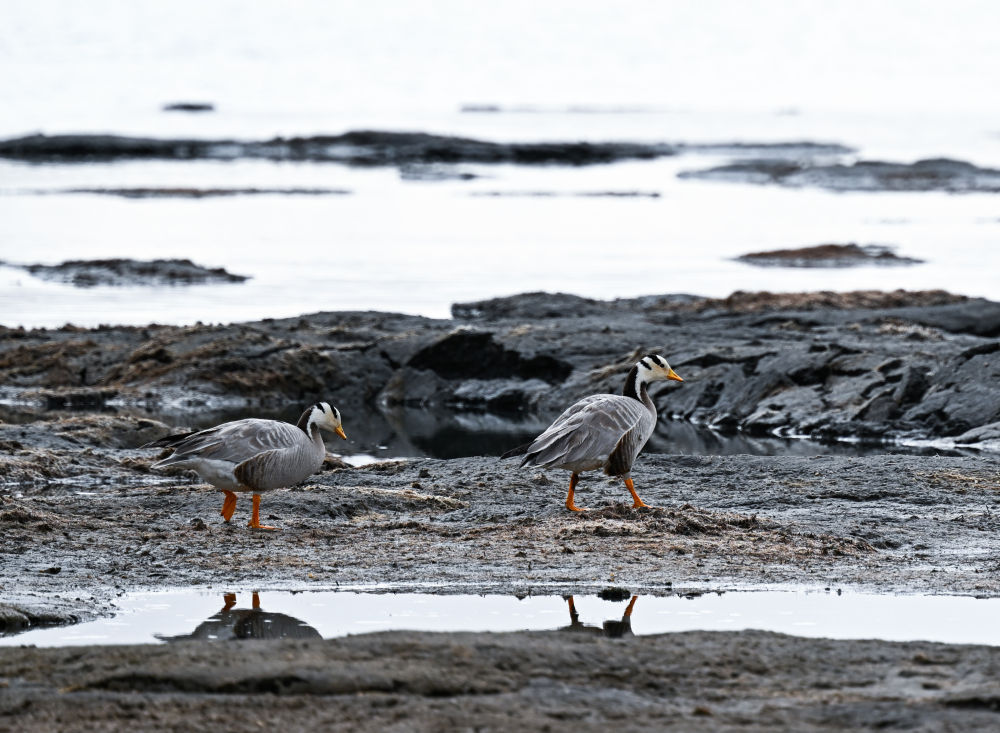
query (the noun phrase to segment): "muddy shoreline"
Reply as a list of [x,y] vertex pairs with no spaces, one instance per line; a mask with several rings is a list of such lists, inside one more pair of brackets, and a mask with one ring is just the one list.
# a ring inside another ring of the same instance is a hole
[[[843,458],[642,456],[635,474],[640,493],[656,509],[632,510],[620,482],[588,476],[577,495],[591,510],[579,516],[563,510],[564,478],[560,472],[520,471],[495,459],[414,460],[326,470],[304,486],[267,493],[261,514],[281,530],[264,534],[247,529],[245,501],[230,526],[219,517],[220,494],[183,476],[153,478],[143,451],[122,447],[102,456],[101,449],[75,450],[102,472],[101,483],[22,482],[15,493],[0,495],[0,519],[5,531],[1,583],[4,610],[52,624],[112,613],[118,593],[157,588],[316,590],[375,583],[443,592],[585,594],[610,584],[650,596],[710,588],[785,586],[1000,597],[1000,458],[898,456]],[[679,729],[802,730],[836,727],[873,730],[886,724],[996,725],[1000,649],[939,644],[815,640],[750,631],[729,633],[688,633],[616,640],[570,634],[391,633],[327,641],[188,642],[159,647],[0,648],[0,722],[20,731],[85,725],[240,729],[251,718],[376,730],[391,723],[407,730],[435,730],[447,725],[549,725],[551,730],[596,729],[614,720],[629,729],[674,725]],[[216,717],[207,713],[232,706],[241,712]],[[503,718],[510,704],[518,710],[516,718]]]
[[[266,493],[260,515],[276,532],[249,531],[247,501],[241,501],[231,525],[221,521],[221,494],[184,473],[164,475],[149,470],[159,453],[139,447],[182,423],[107,411],[115,403],[171,404],[190,416],[214,400],[261,404],[335,399],[345,416],[345,428],[398,407],[544,414],[585,393],[617,388],[637,346],[666,353],[687,382],[654,395],[662,410],[691,420],[733,418],[748,432],[776,417],[861,439],[871,431],[907,431],[947,443],[978,436],[979,447],[990,447],[1000,416],[996,377],[1000,305],[938,293],[802,294],[736,294],[722,301],[675,295],[609,303],[540,293],[456,306],[452,321],[373,313],[326,313],[276,321],[218,326],[34,330],[4,329],[0,337],[0,384],[31,414],[17,423],[0,423],[0,619],[7,630],[111,615],[120,593],[170,588],[217,590],[325,590],[371,584],[448,593],[585,594],[612,585],[643,595],[754,587],[796,587],[1000,597],[1000,454],[842,457],[641,455],[633,472],[638,492],[653,509],[634,510],[620,481],[589,474],[578,488],[579,516],[563,509],[567,476],[489,457],[390,461],[354,468],[332,459],[304,485]],[[750,631],[614,639],[558,634],[388,633],[332,640],[59,649],[0,648],[0,730],[118,728],[234,730],[253,722],[355,729],[435,730],[444,727],[583,729],[779,730],[997,726],[999,649],[938,644],[814,640]]]
[[189,644],[132,647],[0,650],[0,679],[9,685],[0,691],[0,726],[23,731],[117,729],[247,730],[259,726],[352,731],[526,730],[581,731],[674,729],[687,731],[746,730],[987,730],[997,726],[999,649],[922,643],[836,642],[749,631],[739,634],[693,632],[616,641],[577,634],[460,634],[384,633],[330,641],[267,642],[220,645]]

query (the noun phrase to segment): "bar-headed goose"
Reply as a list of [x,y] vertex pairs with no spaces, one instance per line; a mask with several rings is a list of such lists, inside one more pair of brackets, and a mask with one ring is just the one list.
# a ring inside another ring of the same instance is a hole
[[235,510],[237,499],[236,492],[252,492],[252,519],[247,526],[259,529],[275,529],[259,523],[260,491],[292,486],[301,482],[316,472],[322,464],[327,452],[319,430],[326,429],[346,439],[339,411],[325,401],[313,405],[303,412],[296,425],[276,420],[249,418],[225,423],[200,431],[171,435],[143,446],[147,448],[172,448],[174,453],[154,464],[153,468],[176,466],[193,470],[205,481],[223,491],[226,497],[220,513],[228,523]]
[[667,380],[683,381],[660,355],[646,355],[628,373],[622,395],[601,394],[585,397],[567,409],[527,447],[521,466],[534,466],[560,468],[572,472],[565,506],[572,511],[583,511],[573,501],[579,473],[600,468],[608,475],[622,477],[634,500],[634,508],[647,507],[636,493],[630,473],[633,462],[653,432],[656,424],[656,407],[647,394],[647,384],[654,381]]

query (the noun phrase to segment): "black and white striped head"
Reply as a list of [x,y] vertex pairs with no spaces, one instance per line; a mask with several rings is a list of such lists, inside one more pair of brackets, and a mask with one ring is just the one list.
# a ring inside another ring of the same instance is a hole
[[341,416],[338,409],[326,402],[318,402],[311,407],[306,413],[308,417],[306,421],[306,432],[310,432],[313,426],[333,432],[345,440],[348,439],[342,427]]
[[672,380],[680,382],[684,380],[672,370],[665,358],[656,354],[650,354],[645,356],[637,362],[636,366],[639,379],[646,383],[654,381],[667,380]]

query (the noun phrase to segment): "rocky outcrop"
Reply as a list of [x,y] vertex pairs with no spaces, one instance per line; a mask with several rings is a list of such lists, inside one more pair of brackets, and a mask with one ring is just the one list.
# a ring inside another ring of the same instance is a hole
[[276,408],[329,399],[350,413],[355,424],[401,408],[537,416],[543,423],[580,397],[597,392],[619,392],[630,365],[644,353],[662,352],[686,381],[662,386],[652,394],[664,415],[725,431],[832,439],[959,439],[972,445],[976,430],[1000,421],[1000,304],[939,293],[861,293],[849,294],[736,294],[727,299],[663,296],[605,302],[564,295],[531,294],[456,306],[454,321],[378,313],[323,313],[297,318],[218,326],[34,330],[0,329],[0,378],[11,398],[50,407],[96,407],[134,403],[205,407],[207,401]]

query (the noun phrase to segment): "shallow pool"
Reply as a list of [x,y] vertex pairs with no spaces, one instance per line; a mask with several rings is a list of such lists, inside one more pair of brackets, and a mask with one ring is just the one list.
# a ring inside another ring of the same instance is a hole
[[279,638],[327,638],[390,630],[451,631],[549,631],[553,633],[586,633],[616,637],[695,630],[723,630],[760,629],[810,637],[915,640],[1000,645],[1000,599],[980,599],[964,596],[920,596],[796,590],[737,591],[659,596],[620,595],[620,600],[605,600],[590,592],[569,596],[526,596],[337,591],[314,592],[173,590],[122,596],[115,616],[69,626],[34,629],[0,638],[0,645],[34,644],[40,646],[99,644],[160,643],[184,640],[221,641]]

